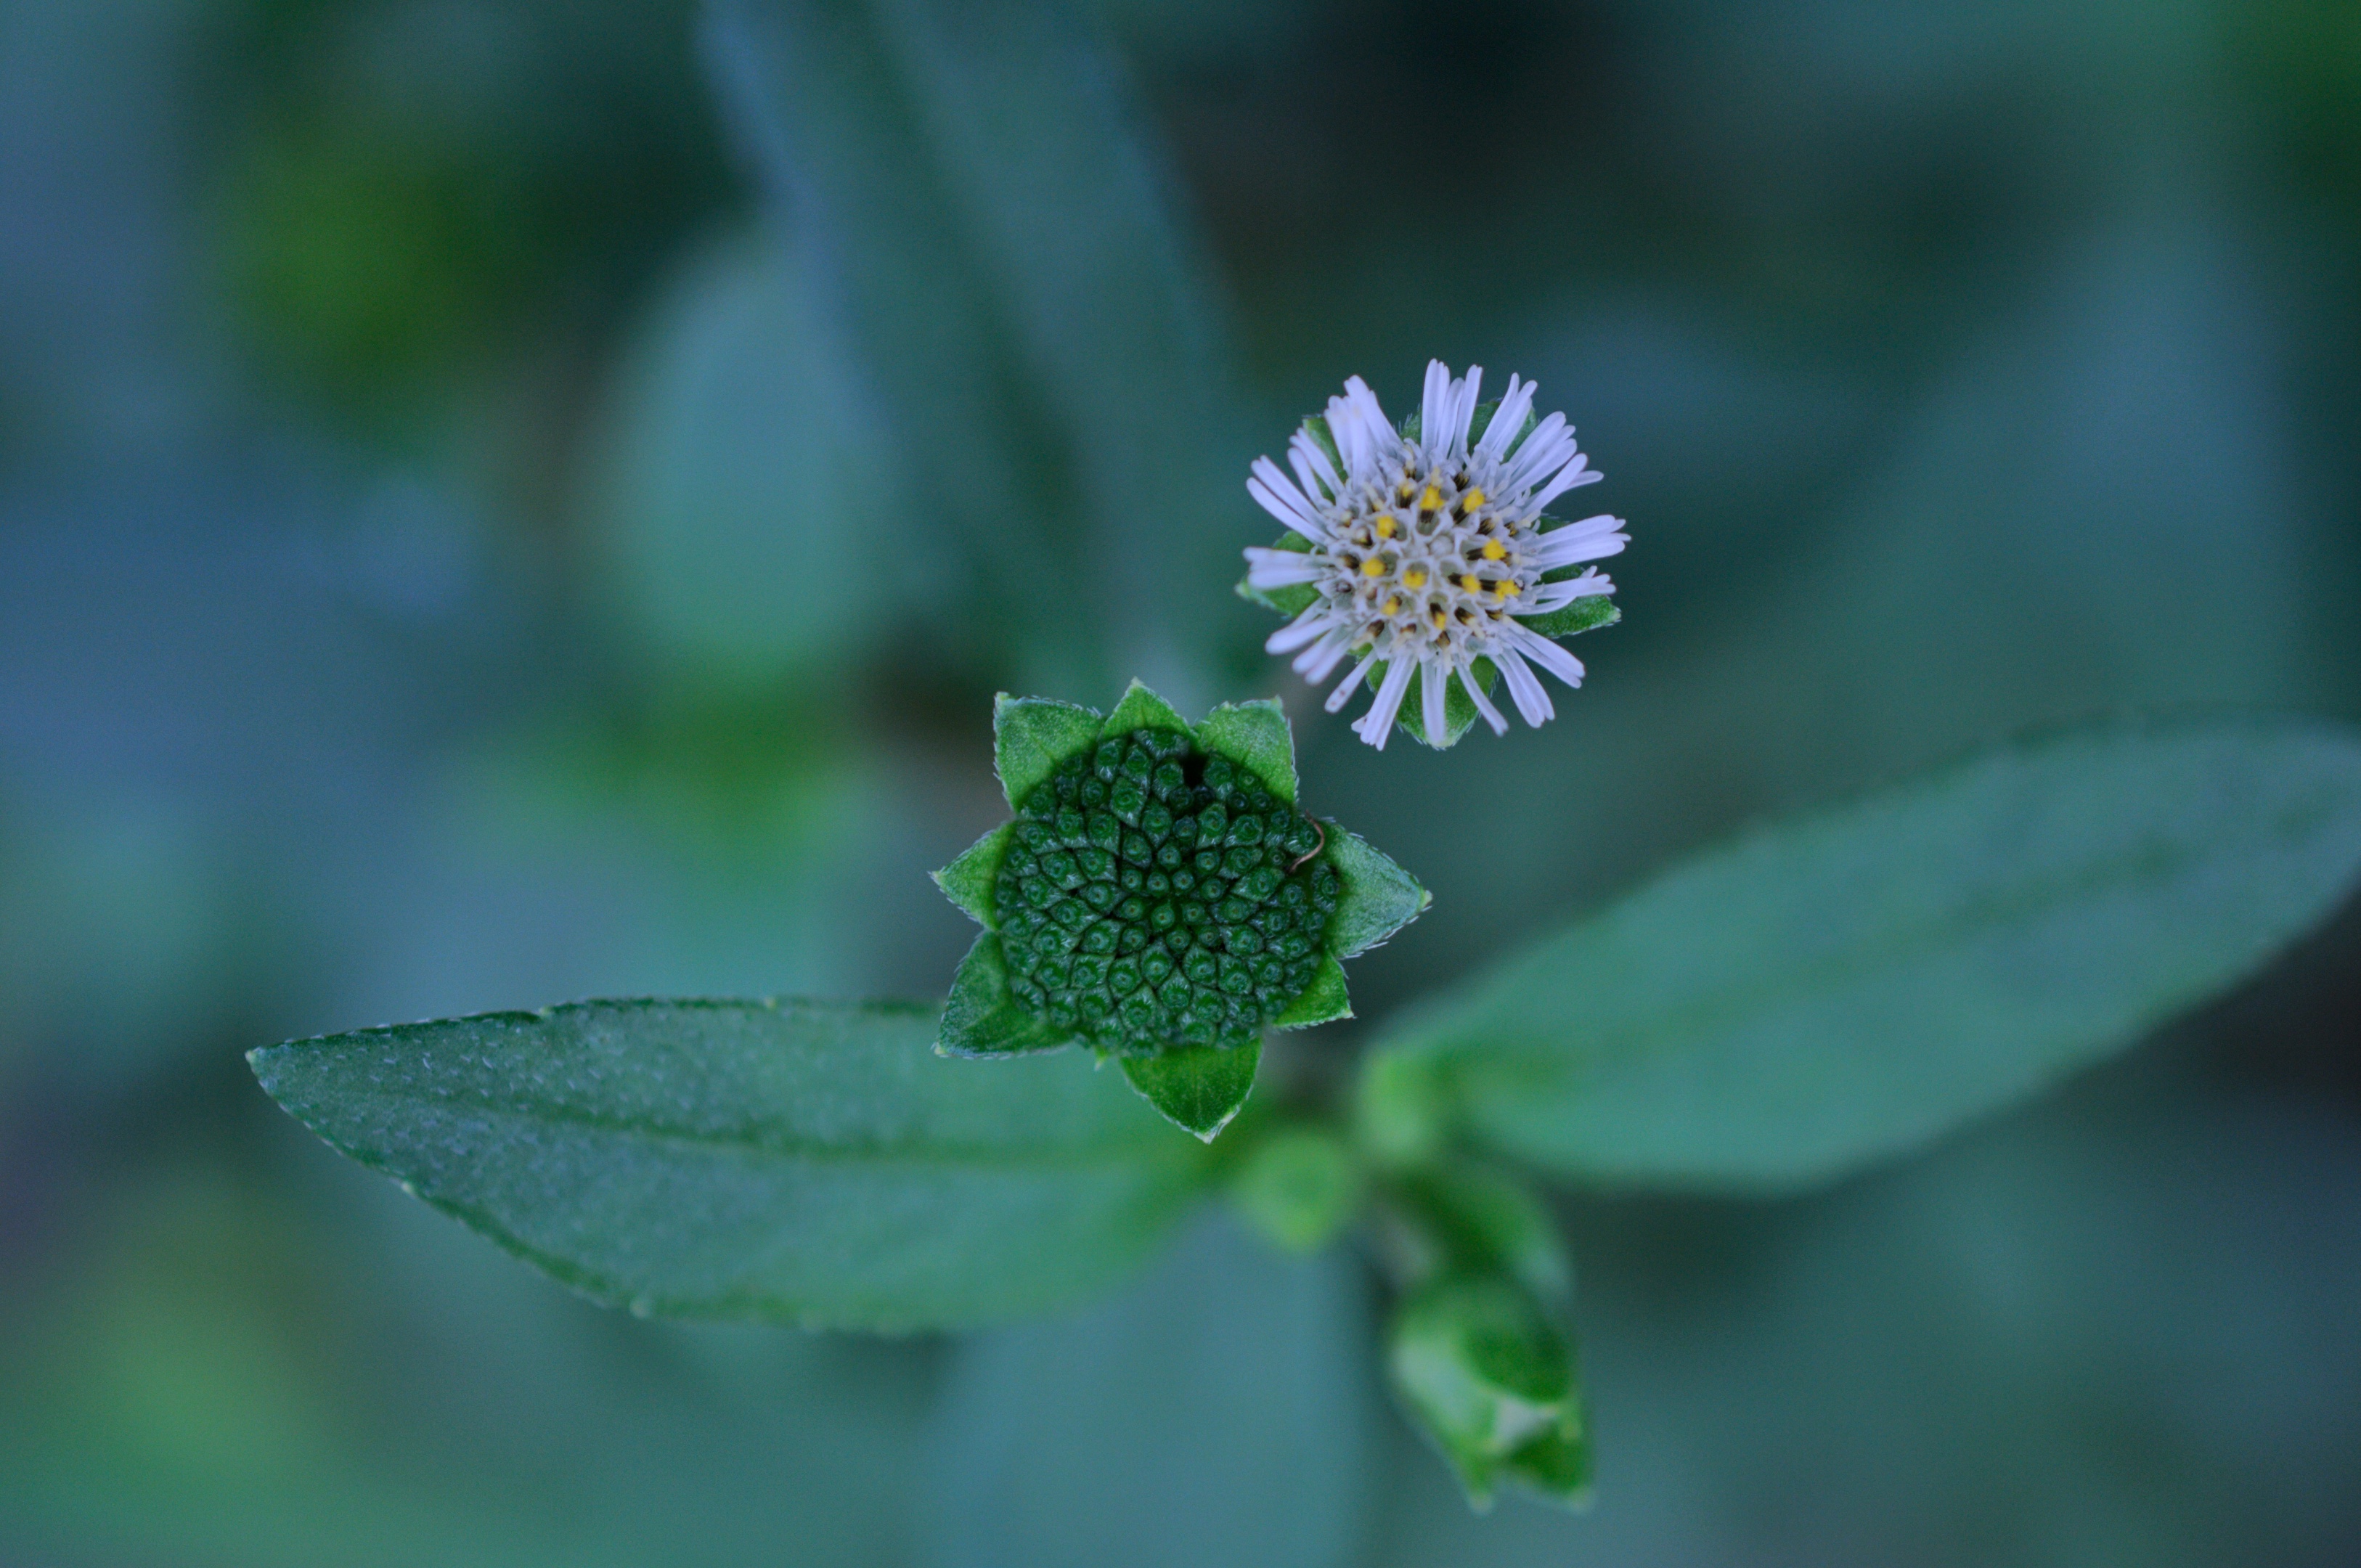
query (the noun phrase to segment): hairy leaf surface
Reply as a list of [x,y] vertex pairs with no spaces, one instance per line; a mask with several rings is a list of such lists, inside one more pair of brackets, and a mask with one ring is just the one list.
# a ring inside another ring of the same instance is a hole
[[2304,721],[2252,719],[2158,726],[2113,725],[2005,747],[1860,803],[1767,829],[1704,855],[1422,1006],[1385,1041],[1378,1070],[1415,1066],[1479,1140],[1570,1175],[1615,1184],[1699,1188],[1788,1187],[1823,1179],[1927,1140],[2128,1045],[2155,1025],[2246,977],[2344,898],[2361,866],[2361,746],[2349,730]]
[[249,1058],[266,1091],[333,1145],[587,1295],[643,1313],[886,1329],[955,1326],[1010,1318],[1070,1302],[1112,1283],[1142,1259],[1205,1179],[1200,1148],[1141,1112],[1122,1080],[1073,1056],[978,1064],[935,1057],[936,1007],[788,1001],[600,1001],[367,1031],[269,1047]]

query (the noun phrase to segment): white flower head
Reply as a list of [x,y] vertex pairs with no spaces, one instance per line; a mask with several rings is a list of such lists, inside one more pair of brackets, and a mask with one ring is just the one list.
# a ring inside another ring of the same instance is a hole
[[1535,728],[1554,715],[1533,664],[1578,687],[1585,668],[1553,638],[1613,619],[1602,598],[1596,615],[1564,614],[1578,601],[1612,594],[1614,585],[1590,563],[1619,554],[1629,541],[1620,519],[1603,514],[1566,523],[1542,514],[1564,492],[1597,480],[1562,413],[1532,422],[1534,384],[1514,377],[1479,435],[1472,432],[1482,371],[1474,366],[1460,378],[1436,360],[1429,364],[1418,423],[1397,430],[1359,377],[1295,434],[1289,451],[1293,480],[1266,455],[1254,463],[1248,493],[1296,535],[1278,549],[1249,548],[1247,587],[1264,596],[1312,589],[1311,602],[1266,644],[1271,653],[1294,653],[1293,667],[1317,685],[1350,655],[1356,661],[1325,701],[1332,714],[1345,705],[1374,665],[1384,667],[1372,706],[1354,726],[1363,740],[1382,750],[1417,674],[1424,739],[1437,748],[1452,743],[1446,703],[1453,676],[1496,734],[1509,727],[1485,690],[1477,660],[1497,667],[1520,714]]

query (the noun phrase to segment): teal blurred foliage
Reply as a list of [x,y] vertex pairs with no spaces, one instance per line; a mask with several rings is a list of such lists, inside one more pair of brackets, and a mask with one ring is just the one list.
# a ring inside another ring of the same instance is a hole
[[[985,756],[995,689],[1105,704],[1138,674],[1188,709],[1279,691],[1296,718],[1306,800],[1400,849],[1435,907],[1354,974],[1367,1021],[1740,823],[1823,801],[2023,726],[2128,707],[2244,703],[2360,718],[2361,24],[2331,0],[2182,6],[1738,0],[1569,5],[1100,0],[1088,7],[499,0],[15,0],[0,8],[0,1557],[21,1563],[2318,1563],[2361,1552],[2361,928],[2351,914],[2248,991],[2053,1097],[1831,1192],[1773,1203],[1567,1199],[1599,1501],[1579,1519],[1510,1502],[1478,1520],[1385,1403],[1347,1245],[1293,1259],[1221,1220],[1115,1299],[1052,1325],[903,1341],[648,1323],[579,1302],[319,1146],[254,1090],[245,1047],[357,1025],[633,992],[940,995],[969,933],[926,878],[1002,816]],[[1593,680],[1544,730],[1372,756],[1257,646],[1268,624],[1229,595],[1241,545],[1266,541],[1244,468],[1353,372],[1403,406],[1428,356],[1539,377],[1633,522],[1619,626],[1584,641]],[[1334,1075],[1355,1025],[1291,1041],[1280,1085]]]

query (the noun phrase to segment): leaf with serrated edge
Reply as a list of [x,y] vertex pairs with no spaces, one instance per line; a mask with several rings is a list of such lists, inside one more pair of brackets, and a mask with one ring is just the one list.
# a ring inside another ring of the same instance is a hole
[[1555,610],[1521,619],[1521,624],[1536,634],[1554,639],[1566,637],[1616,624],[1621,620],[1620,610],[1607,595],[1592,595],[1577,598]]
[[1219,754],[1244,767],[1281,800],[1291,806],[1296,802],[1298,786],[1291,732],[1280,702],[1276,697],[1215,707],[1197,727],[1198,742],[1206,751]]
[[990,1058],[1058,1050],[1072,1043],[1073,1037],[1039,1019],[1008,994],[1005,955],[1000,937],[988,931],[979,936],[958,968],[942,1017],[938,1049],[946,1056]]
[[1338,959],[1349,959],[1383,942],[1426,909],[1432,895],[1403,869],[1358,837],[1323,818],[1326,834],[1324,855],[1339,874],[1342,885],[1339,904],[1331,917],[1326,935],[1327,945]]
[[1334,957],[1323,954],[1312,979],[1304,992],[1270,1022],[1270,1027],[1284,1029],[1307,1027],[1353,1016],[1344,971]]
[[968,1326],[1056,1309],[1109,1286],[1141,1261],[1211,1175],[1195,1146],[1139,1116],[1128,1094],[1078,1058],[1007,1061],[984,1069],[936,1059],[934,1007],[880,1003],[645,1001],[595,1003],[367,1031],[257,1050],[248,1058],[267,1091],[330,1143],[587,1296],[643,1313],[896,1330]]
[[1251,1041],[1229,1047],[1206,1047],[1168,1051],[1154,1057],[1123,1058],[1125,1075],[1137,1091],[1176,1125],[1210,1143],[1232,1120],[1249,1096],[1258,1063],[1260,1042]]
[[1136,678],[1099,730],[1098,739],[1114,738],[1148,728],[1171,729],[1194,739],[1194,728],[1163,699]]
[[953,904],[989,931],[997,931],[994,883],[1016,824],[1005,823],[985,835],[942,870],[932,873],[932,880]]
[[1433,1065],[1466,1128],[1489,1146],[1565,1174],[1623,1187],[1782,1190],[1833,1179],[2037,1091],[2247,976],[2346,898],[2361,868],[2361,739],[2348,729],[2295,719],[2101,725],[2005,747],[1860,802],[1756,832],[1698,858],[1424,1003],[1392,1029],[1377,1061],[1413,1052]]
[[1011,809],[1020,808],[1024,799],[1053,774],[1058,765],[1096,740],[1102,720],[1097,711],[1076,705],[1036,697],[1016,698],[1004,692],[996,697],[994,710],[994,766]]

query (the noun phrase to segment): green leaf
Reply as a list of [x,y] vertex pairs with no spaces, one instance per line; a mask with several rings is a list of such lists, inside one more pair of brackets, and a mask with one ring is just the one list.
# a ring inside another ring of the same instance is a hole
[[1005,823],[992,830],[942,870],[932,873],[932,880],[953,904],[991,932],[998,929],[994,902],[994,882],[1016,824]]
[[1756,833],[1698,859],[1424,1004],[1383,1043],[1379,1062],[1418,1054],[1467,1130],[1488,1145],[1573,1176],[1615,1184],[1700,1189],[1792,1189],[1915,1146],[2098,1059],[2251,973],[2345,898],[2361,864],[2361,742],[2338,726],[2262,719],[2102,727],[2006,747],[1862,802]]
[[[912,559],[941,559],[950,578],[970,588],[951,600],[962,633],[1019,641],[1038,669],[1093,669],[1105,627],[1093,613],[1090,566],[1066,543],[1081,521],[1060,499],[1066,444],[1082,433],[1044,414],[1027,346],[1014,332],[1004,280],[976,242],[962,171],[944,167],[943,126],[926,90],[911,77],[908,43],[878,10],[817,0],[718,0],[702,9],[701,54],[735,140],[755,161],[769,215],[799,245],[835,350],[852,364],[886,432],[923,432],[928,461],[884,465]],[[1013,606],[1055,604],[1061,613],[1027,616],[1020,628],[994,626]]]
[[1325,944],[1335,957],[1347,959],[1383,942],[1426,909],[1432,895],[1405,871],[1357,836],[1323,818],[1327,836],[1324,854],[1342,878],[1341,898],[1329,924]]
[[1280,702],[1276,697],[1215,707],[1195,729],[1202,748],[1230,758],[1264,784],[1280,800],[1290,806],[1296,803],[1298,789],[1291,730]]
[[1252,1088],[1259,1060],[1260,1042],[1251,1041],[1229,1047],[1207,1047],[1169,1051],[1157,1056],[1122,1058],[1123,1070],[1135,1090],[1176,1125],[1209,1143],[1226,1126],[1245,1102]]
[[[640,342],[622,356],[610,427],[590,447],[598,480],[588,488],[596,565],[604,573],[607,597],[655,653],[711,681],[715,674],[765,689],[796,673],[841,668],[890,633],[890,624],[849,597],[798,596],[810,560],[853,528],[862,536],[905,539],[913,510],[892,450],[834,389],[858,369],[848,362],[816,282],[807,243],[754,236],[697,249],[651,310]],[[843,488],[816,506],[804,466],[817,447],[878,480]],[[944,581],[923,576],[898,590],[931,614]],[[799,598],[795,614],[779,613],[789,596]]]
[[1018,808],[1025,798],[1053,774],[1058,765],[1096,740],[1103,718],[1094,710],[1076,705],[1038,697],[1014,698],[1005,693],[996,696],[994,710],[994,766],[1011,809]]
[[1389,1202],[1411,1222],[1401,1227],[1400,1245],[1409,1249],[1397,1262],[1401,1271],[1419,1280],[1447,1273],[1498,1273],[1515,1279],[1543,1301],[1563,1305],[1572,1300],[1573,1273],[1556,1220],[1528,1185],[1502,1172],[1459,1159],[1396,1173],[1389,1191]]
[[1154,728],[1171,729],[1194,738],[1194,728],[1171,707],[1137,679],[1133,680],[1114,711],[1100,727],[1097,739],[1122,736],[1142,729]]
[[1334,1238],[1356,1217],[1364,1190],[1363,1172],[1352,1148],[1345,1140],[1320,1126],[1284,1126],[1255,1141],[1228,1186],[1231,1203],[1259,1233],[1286,1251],[1314,1252]]
[[1009,995],[1005,954],[999,936],[988,930],[978,937],[958,968],[942,1016],[937,1049],[946,1056],[990,1058],[1059,1050],[1073,1042],[1073,1036],[1041,1020]]
[[835,16],[872,18],[906,95],[904,115],[924,136],[950,214],[1004,328],[1020,378],[1005,416],[1052,429],[1065,483],[1037,486],[1033,509],[1045,511],[1068,494],[1085,514],[1060,538],[1092,537],[1107,548],[1078,554],[1122,565],[1082,601],[1031,600],[1100,627],[1116,648],[1210,658],[1224,635],[1200,605],[1201,586],[1237,559],[1223,531],[1203,524],[1238,503],[1244,477],[1236,455],[1250,437],[1233,378],[1211,255],[1169,204],[1159,150],[1140,133],[1153,122],[1131,90],[1131,71],[1108,49],[1098,20],[1063,3],[976,6],[962,0],[896,0],[891,4],[835,8]]
[[1576,1410],[1575,1420],[1553,1426],[1500,1461],[1500,1474],[1515,1486],[1544,1501],[1578,1511],[1587,1508],[1593,1497],[1593,1448]]
[[1587,1500],[1587,1445],[1571,1345],[1549,1311],[1505,1276],[1448,1275],[1412,1291],[1397,1310],[1389,1335],[1388,1371],[1405,1410],[1454,1468],[1473,1507],[1485,1509],[1503,1479],[1527,1485],[1546,1499],[1577,1507]]
[[1557,609],[1535,616],[1519,618],[1520,623],[1529,630],[1545,637],[1562,638],[1616,624],[1621,620],[1620,609],[1609,596],[1592,595],[1577,598]]
[[1324,953],[1311,982],[1304,992],[1271,1021],[1270,1026],[1283,1030],[1307,1027],[1353,1016],[1344,972],[1335,956]]
[[935,1009],[882,1003],[607,1001],[360,1032],[257,1050],[248,1058],[267,1091],[333,1145],[588,1296],[642,1313],[898,1330],[978,1323],[1052,1309],[1107,1287],[1139,1262],[1208,1178],[1193,1148],[1140,1118],[1127,1098],[1078,1058],[971,1065],[934,1058]]

